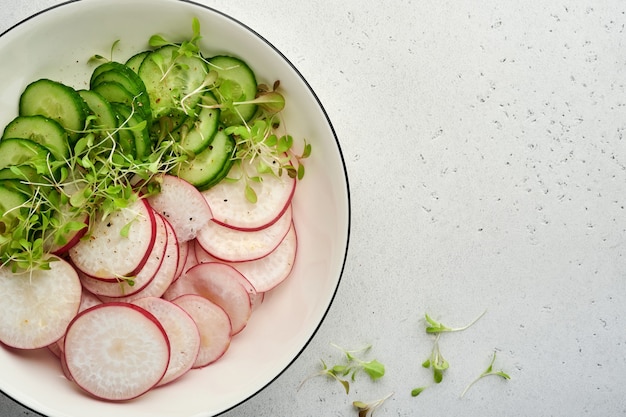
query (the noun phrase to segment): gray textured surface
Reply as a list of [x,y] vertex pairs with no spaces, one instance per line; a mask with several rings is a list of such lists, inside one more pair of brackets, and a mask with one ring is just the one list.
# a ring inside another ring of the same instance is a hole
[[[626,138],[626,14],[626,3],[619,1],[487,1],[483,2],[346,0],[296,3],[285,0],[239,3],[222,0],[203,1],[249,25],[281,50],[310,82],[330,116],[342,146],[351,186],[352,216],[351,243],[345,273],[334,304],[315,338],[295,363],[268,388],[224,416],[355,416],[352,400],[373,400],[395,393],[376,413],[377,417],[425,415],[514,416],[626,415],[623,389],[626,384]],[[318,370],[320,358],[333,363],[341,357],[330,342],[351,348],[373,343],[372,354],[388,367],[385,377],[373,384],[361,375],[347,396],[338,384],[320,377],[309,380],[298,390],[301,381]],[[462,325],[486,309],[488,314],[466,332],[442,335],[441,350],[451,364],[442,384],[431,387],[416,399],[410,396],[411,388],[430,383],[429,373],[419,365],[429,355],[433,340],[423,333],[425,311],[451,325]],[[0,1],[2,31],[28,15],[58,1]],[[461,399],[459,394],[487,365],[494,349],[498,351],[496,366],[511,374],[510,382],[490,377],[479,382]],[[37,416],[0,394],[1,417]]]

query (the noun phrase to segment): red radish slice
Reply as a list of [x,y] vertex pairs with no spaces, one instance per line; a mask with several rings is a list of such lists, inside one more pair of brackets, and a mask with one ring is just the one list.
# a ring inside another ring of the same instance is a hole
[[157,215],[155,219],[155,232],[156,240],[149,257],[143,266],[134,277],[129,277],[132,281],[132,285],[126,280],[122,278],[116,281],[107,281],[91,277],[84,274],[79,274],[83,286],[89,291],[99,297],[119,298],[126,297],[137,293],[143,289],[153,280],[163,261],[168,241],[168,235],[166,226],[162,218]]
[[192,368],[198,355],[200,347],[200,334],[196,324],[189,314],[180,307],[175,304],[158,297],[145,297],[133,301],[133,304],[138,305],[154,315],[162,325],[167,335],[170,345],[170,360],[169,365],[165,374],[158,385],[164,385],[180,377]]
[[[83,287],[83,290],[81,294],[81,298],[78,310],[79,313],[85,310],[94,306],[103,303],[100,299],[93,294],[87,291]],[[59,356],[62,354],[64,346],[64,336],[58,340],[47,347],[56,355]]]
[[233,229],[222,225],[214,221],[210,221],[198,233],[196,240],[209,254],[218,259],[231,262],[238,262],[254,260],[264,257],[275,249],[283,239],[289,230],[292,220],[292,210],[290,204],[284,214],[273,224],[263,229],[253,231]]
[[[295,261],[297,249],[297,238],[295,228],[292,222],[291,228],[283,240],[277,248],[265,257],[256,260],[245,262],[229,262],[228,264],[232,266],[236,269],[253,285],[257,292],[262,293],[270,290],[279,284],[287,278],[291,272]],[[198,245],[196,247],[196,256],[201,263],[216,261]]]
[[164,329],[157,319],[143,308],[127,303],[103,303],[79,313],[69,326],[66,334],[64,351],[68,370],[73,381],[84,390],[98,398],[115,401],[127,400],[140,396],[159,383],[165,373],[169,363],[170,353],[170,345]]
[[188,270],[166,291],[163,298],[171,300],[186,294],[195,294],[206,298],[220,307],[228,314],[232,328],[232,335],[239,333],[246,325],[251,314],[251,305],[249,293],[242,284],[242,280],[245,280],[237,270],[227,264],[216,262],[198,265]]
[[[241,283],[247,291],[250,298],[251,307],[253,311],[263,302],[264,296],[264,292],[257,291],[250,281],[243,275],[238,275],[241,279]],[[219,262],[230,264],[232,267],[236,263],[229,263],[221,261],[207,253],[199,244],[193,245],[194,252],[194,256],[199,264]]]
[[[210,188],[202,193],[212,211],[214,221],[226,226],[237,229],[256,230],[267,227],[275,222],[285,212],[291,201],[296,185],[296,180],[288,176],[285,169],[281,177],[271,174],[263,174],[261,182],[251,181],[247,182],[257,194],[257,203],[252,203],[246,199],[245,192],[246,181],[223,181]],[[242,174],[239,164],[234,164],[228,175],[231,178],[240,178]]]
[[61,338],[64,334],[68,325],[77,313],[80,303],[82,289],[76,271],[69,263],[55,256],[51,256],[50,270],[37,269],[21,274],[12,273],[11,268],[5,267],[0,268],[0,292],[3,298],[0,308],[0,342],[12,347],[24,349],[33,349],[47,346]]
[[155,215],[153,211],[145,200],[140,199],[127,208],[119,210],[109,215],[105,220],[94,224],[90,233],[89,238],[80,240],[69,252],[74,265],[86,274],[94,277],[111,278],[136,275],[143,267],[150,255],[156,239]]
[[168,234],[167,244],[162,262],[158,270],[151,281],[144,288],[137,292],[127,296],[116,298],[112,298],[101,296],[102,301],[112,301],[131,302],[137,299],[147,297],[161,297],[174,280],[175,276],[178,259],[178,244],[175,238],[174,231],[167,221],[158,215],[162,219]]
[[200,295],[187,294],[177,298],[171,301],[184,309],[194,320],[200,332],[201,342],[199,353],[194,363],[193,368],[199,368],[204,367],[214,362],[223,356],[230,346],[232,327],[228,316],[223,309]]
[[194,239],[198,230],[204,226],[212,217],[211,211],[207,203],[200,192],[193,186],[184,180],[172,175],[166,175],[162,176],[161,192],[148,198],[150,204],[155,210],[166,218],[174,228],[179,241],[183,242]]
[[175,275],[175,280],[182,275],[184,270],[187,259],[189,253],[190,241],[182,242],[178,241],[177,235],[176,237],[178,244],[178,248],[179,258],[177,264],[177,269]]

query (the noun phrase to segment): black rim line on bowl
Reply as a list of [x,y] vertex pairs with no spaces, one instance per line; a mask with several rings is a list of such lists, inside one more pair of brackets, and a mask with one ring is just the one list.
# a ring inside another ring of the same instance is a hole
[[[252,398],[269,386],[285,372],[300,356],[314,338],[325,319],[336,296],[345,268],[349,248],[351,225],[351,203],[349,182],[345,160],[342,150],[333,125],[326,111],[319,98],[306,79],[289,59],[268,40],[249,26],[231,16],[211,7],[196,2],[191,0],[170,0],[189,4],[204,9],[221,16],[235,23],[251,33],[265,43],[279,55],[291,68],[297,75],[305,85],[314,98],[323,114],[333,135],[342,164],[343,171],[346,184],[348,207],[348,222],[346,243],[342,265],[339,278],[329,303],[320,321],[307,341],[302,348],[290,362],[273,378],[266,384],[251,395],[233,406],[219,413],[218,415],[223,414],[239,406]],[[69,0],[52,6],[51,6],[25,18],[7,29],[0,34],[0,38],[6,34],[30,20],[51,10],[71,4],[90,0]],[[33,409],[17,400],[15,401],[24,407],[38,413],[38,411]],[[4,391],[0,390],[6,395]]]

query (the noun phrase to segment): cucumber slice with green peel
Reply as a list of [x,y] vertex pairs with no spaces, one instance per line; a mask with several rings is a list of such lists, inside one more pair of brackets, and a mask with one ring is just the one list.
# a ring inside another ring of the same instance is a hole
[[150,107],[150,102],[143,80],[132,70],[124,64],[113,61],[109,61],[97,67],[92,73],[90,80],[90,89],[94,89],[98,85],[107,82],[115,82],[120,84],[134,96],[134,100],[147,116],[151,116]]
[[21,182],[32,183],[44,183],[48,182],[43,176],[39,174],[35,168],[29,165],[13,165],[0,169],[0,180],[17,180]]
[[92,91],[95,91],[111,103],[120,103],[130,107],[136,111],[144,113],[143,107],[136,99],[135,95],[121,84],[114,81],[107,81],[99,84],[92,88]]
[[[163,116],[169,117],[178,116],[177,121],[182,122],[181,114],[190,113],[184,109],[194,109],[202,93],[195,94],[196,90],[201,87],[208,72],[207,63],[198,56],[187,56],[178,52],[179,46],[167,45],[150,52],[146,57],[139,68],[138,74],[143,81],[150,98],[150,105],[154,121]],[[183,99],[185,108],[180,104]]]
[[[181,146],[184,150],[193,154],[197,154],[201,152],[209,146],[218,130],[220,115],[220,110],[216,108],[201,107],[198,113],[197,117],[189,117],[187,122],[179,129],[177,138]],[[203,96],[202,101],[216,103],[215,97],[211,92],[206,92]]]
[[6,138],[1,140],[0,141],[0,169],[6,168],[11,166],[30,165],[34,167],[41,166],[47,159],[50,152],[47,148],[29,139],[19,138]]
[[[256,96],[258,87],[255,74],[249,66],[242,60],[235,57],[224,55],[218,55],[209,59],[209,65],[211,70],[215,70],[218,74],[218,90],[224,98],[238,102],[254,100]],[[229,109],[222,111],[221,116],[222,123],[226,125],[240,124],[244,121],[248,121],[255,115],[258,106],[254,104],[242,104],[236,106],[234,112]]]
[[71,144],[75,143],[78,139],[81,131],[85,128],[85,124],[88,113],[88,107],[75,89],[59,82],[48,79],[40,79],[28,85],[20,97],[19,104],[19,116],[26,116],[41,115],[55,120],[67,130]]
[[151,52],[153,51],[150,50],[147,50],[137,53],[129,58],[125,63],[126,67],[127,66],[136,73],[138,73],[139,68],[141,65],[146,56]]
[[116,130],[118,125],[116,114],[113,109],[110,102],[103,97],[100,93],[92,90],[79,90],[78,92],[90,109],[91,114],[94,118],[91,127],[97,130],[101,130],[102,135],[110,135],[116,138],[117,134]]
[[120,143],[123,149],[128,148],[129,153],[131,153],[135,159],[140,160],[148,156],[151,150],[151,140],[149,136],[147,124],[142,130],[137,127],[145,120],[140,113],[134,111],[129,107],[119,103],[113,103],[112,105],[117,114],[120,128],[118,132],[119,133]]
[[234,160],[232,158],[235,148],[235,142],[233,138],[220,129],[215,135],[210,145],[193,159],[181,163],[170,172],[175,175],[190,183],[200,190],[206,190],[221,180],[227,175]]
[[69,158],[70,152],[68,140],[68,136],[64,128],[55,120],[39,115],[32,116],[19,116],[12,120],[5,128],[2,138],[23,138],[32,140],[42,145],[48,149],[57,160],[63,160]]

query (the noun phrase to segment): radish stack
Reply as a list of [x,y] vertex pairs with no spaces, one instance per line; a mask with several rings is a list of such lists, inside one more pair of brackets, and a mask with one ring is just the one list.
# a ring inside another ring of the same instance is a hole
[[178,177],[163,175],[160,194],[146,198],[140,197],[129,207],[113,213],[101,222],[94,225],[86,235],[52,256],[51,269],[16,275],[7,267],[0,268],[0,291],[13,301],[0,304],[0,342],[21,349],[48,348],[57,356],[65,376],[88,394],[103,400],[118,401],[133,399],[155,388],[174,382],[192,369],[209,366],[226,354],[236,335],[245,330],[250,317],[263,301],[265,293],[278,285],[290,275],[296,258],[297,240],[291,204],[296,181],[286,175],[280,177],[269,175],[256,185],[256,192],[264,198],[257,205],[247,202],[238,183],[223,182],[202,193]]

